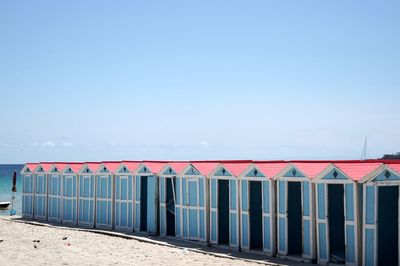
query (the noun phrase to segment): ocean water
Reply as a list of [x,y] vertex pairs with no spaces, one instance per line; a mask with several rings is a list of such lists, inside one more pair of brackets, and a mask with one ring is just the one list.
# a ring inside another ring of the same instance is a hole
[[[17,215],[21,215],[22,205],[22,181],[20,173],[24,165],[0,165],[0,201],[11,201],[12,197],[12,179],[13,171],[17,171],[17,192],[15,193],[14,206]],[[10,205],[8,210],[0,210],[0,215],[9,215],[11,207]]]

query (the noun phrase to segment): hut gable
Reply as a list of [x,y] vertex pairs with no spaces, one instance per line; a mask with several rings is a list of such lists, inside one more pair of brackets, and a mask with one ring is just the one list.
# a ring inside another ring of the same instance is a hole
[[125,174],[130,172],[128,167],[123,163],[121,163],[121,164],[118,168],[116,172],[120,174]]
[[300,170],[296,167],[294,166],[290,166],[288,170],[286,170],[282,176],[285,177],[292,177],[305,178],[305,174]]
[[164,175],[175,175],[177,174],[174,169],[171,168],[173,167],[168,167],[161,173]]
[[186,170],[184,173],[185,176],[190,175],[200,175],[200,172],[192,166],[190,165]]
[[245,172],[244,176],[247,177],[258,177],[262,178],[266,176],[255,166],[251,166],[250,169]]
[[232,174],[224,167],[222,166],[220,167],[215,171],[214,176],[232,176]]
[[142,165],[137,172],[140,174],[147,174],[151,173],[149,168],[145,165]]
[[336,168],[333,168],[325,175],[324,176],[322,179],[327,180],[348,180],[348,177],[347,177],[340,171]]
[[37,164],[35,163],[27,163],[23,168],[21,171],[21,175],[23,173],[28,174],[34,172],[37,166]]
[[392,171],[388,169],[384,169],[386,170],[380,172],[372,181],[395,181],[400,180],[400,175],[399,175]]

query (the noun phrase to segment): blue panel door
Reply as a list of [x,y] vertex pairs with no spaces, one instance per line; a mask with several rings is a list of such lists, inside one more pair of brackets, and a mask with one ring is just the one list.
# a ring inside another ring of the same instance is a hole
[[189,239],[196,240],[200,239],[199,238],[199,232],[198,227],[199,229],[198,204],[198,180],[189,179],[187,180],[188,204],[188,223],[189,235]]
[[358,251],[357,250],[356,230],[355,211],[356,210],[355,205],[356,201],[355,194],[355,190],[356,186],[350,183],[344,185],[345,200],[345,237],[346,257],[346,261],[350,263],[358,264],[357,255]]
[[314,255],[313,248],[313,222],[311,212],[312,203],[311,201],[312,195],[311,182],[305,181],[301,182],[302,186],[302,203],[303,223],[302,227],[303,233],[303,257],[313,259]]
[[277,226],[278,234],[278,253],[283,255],[287,255],[288,251],[287,250],[287,238],[288,240],[287,234],[288,230],[287,229],[287,195],[286,197],[287,189],[287,182],[285,181],[280,180],[277,185],[278,185],[277,193],[278,199],[278,222]]
[[47,183],[46,176],[43,174],[40,174],[36,175],[36,185],[34,197],[35,198],[34,217],[35,219],[44,220],[46,220],[46,216],[47,216],[46,212],[47,208]]
[[77,220],[77,179],[76,175],[66,175],[62,177],[63,188],[62,191],[62,200],[63,204],[62,213],[62,222],[67,224],[71,223],[72,224],[76,224]]
[[135,179],[135,204],[134,208],[135,212],[134,217],[134,230],[137,232],[141,231],[140,230],[140,210],[141,212],[140,205],[140,201],[141,195],[140,191],[141,185],[141,176],[136,176]]
[[112,175],[101,175],[96,177],[96,227],[101,228],[112,228]]
[[176,178],[176,183],[175,198],[176,202],[175,207],[175,231],[177,238],[178,236],[181,237],[182,235],[181,228],[181,178],[177,177]]
[[32,175],[23,175],[22,177],[23,181],[22,192],[22,217],[32,219],[33,217],[33,194],[34,190],[33,185],[33,179]]
[[93,175],[83,175],[85,176],[80,176],[79,181],[79,201],[78,207],[79,211],[78,220],[78,224],[89,227],[94,227],[94,203],[95,205],[94,198],[94,194],[95,184]]
[[317,239],[318,247],[317,245],[318,255],[318,261],[321,263],[325,263],[329,261],[329,245],[328,224],[327,219],[328,221],[327,198],[327,185],[323,183],[317,184],[317,189],[316,194],[317,192]]
[[148,184],[147,191],[148,189],[147,208],[147,232],[151,234],[156,234],[157,232],[157,205],[158,203],[156,198],[156,194],[158,190],[157,181],[155,176],[148,176]]
[[372,266],[377,265],[377,236],[376,231],[377,225],[376,220],[377,222],[377,195],[378,191],[376,186],[368,185],[364,185],[363,191],[364,197],[363,206],[364,204],[363,212],[364,228],[363,243],[364,249],[363,257],[364,265],[368,266]]
[[237,247],[239,246],[238,235],[238,215],[237,208],[238,210],[237,191],[237,180],[233,179],[232,179],[230,180],[229,181],[229,206],[230,210],[229,223],[229,231],[230,229],[229,236],[230,246],[233,247]]
[[218,222],[217,207],[218,197],[217,193],[218,193],[217,185],[218,185],[217,179],[213,178],[212,178],[210,182],[210,205],[211,225],[211,231],[210,242],[214,244],[218,244],[217,234]]
[[271,188],[271,181],[267,180],[263,180],[265,181],[262,181],[262,199],[263,221],[263,250],[266,252],[272,253],[273,251],[273,237],[272,226],[272,201],[271,197],[272,193]]
[[249,184],[247,180],[241,180],[241,221],[242,225],[241,230],[241,247],[244,249],[249,249],[249,233],[250,235],[249,228]]
[[56,174],[54,174],[49,176],[49,183],[48,204],[48,220],[50,221],[57,222],[61,221],[61,179],[60,175]]
[[119,230],[129,231],[133,231],[133,205],[132,201],[133,197],[133,180],[132,176],[124,175],[123,176],[117,175],[115,179],[115,228]]
[[165,236],[166,234],[166,178],[162,177],[160,177],[159,180],[160,184],[159,186],[159,190],[160,210],[160,234],[161,236]]

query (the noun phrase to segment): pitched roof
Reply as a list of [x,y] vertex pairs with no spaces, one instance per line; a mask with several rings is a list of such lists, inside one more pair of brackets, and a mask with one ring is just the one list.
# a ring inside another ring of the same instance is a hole
[[171,162],[167,164],[173,168],[171,169],[173,169],[177,172],[175,173],[180,173],[190,164],[186,162]]
[[399,174],[400,174],[400,162],[398,163],[393,163],[387,164],[388,167],[393,170]]
[[204,176],[208,176],[219,164],[218,162],[196,162],[191,164]]
[[67,163],[67,164],[72,170],[72,171],[76,173],[80,171],[84,164],[82,163]]
[[115,173],[118,168],[121,164],[121,162],[103,162],[102,164],[106,167],[108,168],[111,173]]
[[259,170],[269,178],[272,178],[282,171],[288,164],[289,163],[283,162],[274,163],[270,163],[262,162],[264,163],[257,162],[253,164],[256,165]]
[[27,163],[26,166],[31,172],[35,170],[38,164],[36,163]]
[[325,162],[319,163],[312,163],[298,162],[300,163],[295,163],[293,164],[309,178],[312,179],[314,178],[330,165],[330,164]]
[[96,172],[99,167],[102,164],[99,162],[87,162],[85,163],[89,169],[93,172]]
[[131,173],[132,173],[136,172],[141,163],[142,162],[136,161],[123,161],[122,163],[126,166]]
[[239,176],[249,167],[249,163],[245,162],[247,163],[222,163],[222,166],[226,168],[232,175],[237,177]]
[[147,161],[142,162],[144,163],[153,174],[159,174],[159,173],[164,167],[166,163],[164,162],[157,162]]
[[357,181],[364,177],[371,172],[383,164],[381,163],[376,162],[372,163],[334,163],[334,167],[335,166],[339,169],[346,175],[352,179],[352,180]]
[[43,169],[43,171],[47,173],[50,169],[52,167],[53,163],[45,162],[41,162],[40,165]]

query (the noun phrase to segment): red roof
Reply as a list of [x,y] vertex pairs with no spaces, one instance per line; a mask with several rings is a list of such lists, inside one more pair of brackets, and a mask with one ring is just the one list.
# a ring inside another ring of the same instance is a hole
[[309,178],[312,179],[314,178],[330,165],[330,164],[325,162],[321,163],[308,163],[301,162],[293,164],[301,171]]
[[65,168],[67,164],[65,163],[55,163],[54,165],[60,173],[61,172],[62,172]]
[[72,171],[76,173],[79,172],[83,165],[83,163],[67,163],[67,164],[72,170]]
[[197,162],[191,164],[204,176],[208,176],[219,164],[218,162]]
[[249,163],[223,163],[222,165],[234,176],[239,176],[249,167]]
[[157,162],[145,161],[147,162],[143,162],[147,167],[153,174],[159,174],[159,173],[163,168],[165,165],[165,163],[163,162]]
[[126,166],[131,173],[133,173],[137,171],[137,169],[141,163],[140,162],[128,161],[123,161],[122,163]]
[[115,173],[118,168],[121,164],[121,162],[103,162],[103,164],[111,173]]
[[400,162],[396,164],[393,163],[389,164],[387,164],[388,167],[396,172],[400,175]]
[[339,169],[346,175],[352,179],[352,180],[357,181],[364,177],[377,168],[383,164],[379,163],[375,162],[376,163],[335,163],[334,165]]
[[99,167],[102,164],[98,162],[87,162],[85,163],[92,172],[96,172]]
[[284,162],[278,163],[261,163],[258,162],[254,163],[261,172],[267,177],[271,179],[272,178],[282,171],[282,170],[289,164]]
[[27,163],[26,166],[31,172],[35,170],[38,164],[36,163]]
[[173,162],[169,163],[169,164],[175,172],[179,174],[180,173],[189,165],[187,162]]
[[53,164],[53,163],[44,162],[39,164],[42,166],[43,170],[43,171],[47,173],[50,169]]

